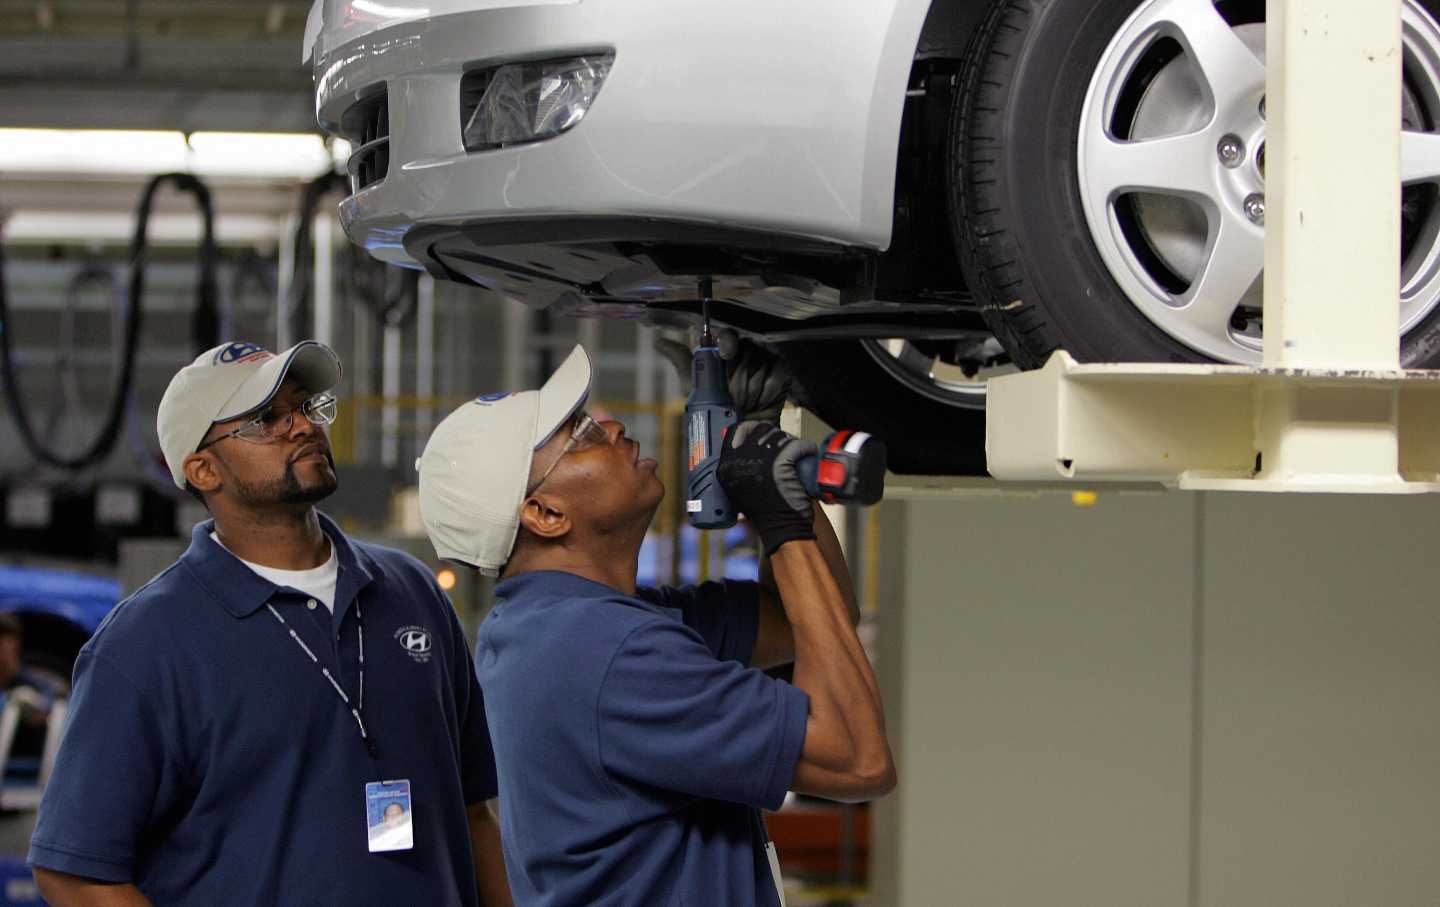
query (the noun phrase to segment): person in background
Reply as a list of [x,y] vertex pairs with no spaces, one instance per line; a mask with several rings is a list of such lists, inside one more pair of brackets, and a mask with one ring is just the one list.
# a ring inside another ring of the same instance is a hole
[[51,712],[57,699],[65,694],[68,688],[64,680],[26,663],[23,656],[24,640],[23,625],[18,615],[0,612],[0,686],[6,702],[14,702],[19,708],[19,723],[6,759],[19,755],[39,757],[44,750]]
[[[399,891],[405,903],[452,907],[510,905],[495,822],[486,803],[498,794],[484,706],[459,620],[428,569],[410,555],[351,539],[314,507],[338,487],[325,425],[334,420],[341,364],[329,347],[307,340],[276,356],[252,344],[227,343],[203,354],[173,377],[160,404],[156,427],[174,483],[200,498],[214,517],[197,525],[182,557],[112,611],[78,656],[67,730],[42,802],[29,856],[41,893],[53,905],[394,905]],[[372,807],[400,797],[413,837],[377,846],[366,835]]]
[[23,655],[24,638],[22,622],[16,614],[0,613],[0,689],[9,690],[20,687],[31,689],[48,703],[65,692],[65,686],[25,662]]

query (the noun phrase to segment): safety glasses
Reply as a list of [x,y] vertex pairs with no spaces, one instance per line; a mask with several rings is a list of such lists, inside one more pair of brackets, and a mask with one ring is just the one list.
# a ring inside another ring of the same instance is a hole
[[570,437],[560,453],[535,483],[532,484],[526,492],[526,497],[534,493],[554,470],[564,456],[572,452],[610,443],[609,433],[585,411],[581,410],[578,414]]
[[293,427],[295,414],[300,411],[311,424],[319,426],[333,423],[337,415],[337,400],[333,394],[322,392],[307,399],[299,407],[289,408],[270,407],[240,426],[197,447],[197,452],[228,438],[233,437],[252,443],[264,444],[273,442],[287,436]]

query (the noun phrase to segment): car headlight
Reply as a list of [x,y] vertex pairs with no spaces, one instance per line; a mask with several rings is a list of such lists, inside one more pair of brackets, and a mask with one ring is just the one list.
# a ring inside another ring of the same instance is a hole
[[571,129],[583,119],[597,96],[613,64],[614,54],[580,56],[557,60],[517,63],[466,73],[461,83],[461,112],[464,144],[467,150],[475,151],[547,139]]

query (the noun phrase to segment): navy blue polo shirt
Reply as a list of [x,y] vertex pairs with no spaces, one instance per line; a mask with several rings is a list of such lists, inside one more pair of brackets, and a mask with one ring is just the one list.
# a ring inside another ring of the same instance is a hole
[[755,583],[711,583],[683,589],[642,590],[637,598],[569,573],[534,572],[503,581],[496,587],[497,603],[482,625],[475,655],[486,702],[500,789],[502,842],[511,886],[518,907],[565,907],[609,905],[719,907],[779,904],[764,849],[765,837],[757,807],[778,808],[791,784],[804,742],[809,702],[805,692],[748,667],[758,628],[758,595]]
[[[420,561],[400,552],[346,539],[332,521],[320,517],[340,561],[333,617],[294,589],[275,587],[209,538],[213,523],[201,523],[181,559],[112,611],[79,655],[65,736],[41,806],[29,857],[34,866],[110,882],[134,882],[154,903],[169,905],[477,905],[466,805],[497,795],[482,700],[461,627],[448,601]],[[388,779],[410,779],[413,800],[414,850],[368,853],[365,784]],[[358,690],[357,603],[363,613],[365,668],[363,716],[377,747],[372,759],[353,716],[321,672],[264,605],[275,607],[354,699]]]

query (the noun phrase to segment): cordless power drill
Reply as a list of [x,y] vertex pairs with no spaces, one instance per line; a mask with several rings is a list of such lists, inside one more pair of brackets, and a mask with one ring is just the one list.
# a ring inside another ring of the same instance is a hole
[[[722,529],[735,525],[737,516],[716,474],[725,433],[740,421],[729,392],[725,363],[710,334],[708,311],[709,294],[701,290],[705,313],[701,343],[694,353],[692,363],[693,388],[684,411],[688,461],[686,510],[691,524],[700,529]],[[806,456],[797,462],[797,469],[808,496],[828,503],[853,502],[868,505],[878,502],[883,495],[887,453],[883,442],[863,432],[837,431],[826,437],[817,455]]]

